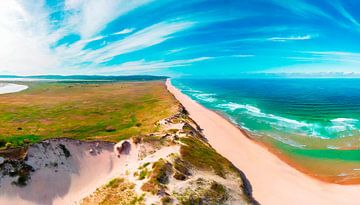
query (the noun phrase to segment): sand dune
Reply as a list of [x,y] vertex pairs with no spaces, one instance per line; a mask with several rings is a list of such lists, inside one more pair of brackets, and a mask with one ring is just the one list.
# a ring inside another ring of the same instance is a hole
[[188,111],[190,115],[199,125],[204,130],[203,132],[211,145],[222,155],[232,162],[236,166],[245,173],[252,186],[254,198],[263,205],[281,204],[302,205],[307,204],[346,205],[359,204],[360,185],[341,185],[325,183],[309,177],[291,167],[264,148],[245,136],[238,128],[218,114],[205,108],[172,86],[168,79],[167,84],[168,90],[179,100]]
[[[46,141],[30,146],[28,151],[26,163],[30,165],[34,168],[29,184],[23,187],[16,186],[12,184],[13,178],[6,176],[0,177],[0,204],[15,205],[21,204],[24,205],[36,205],[34,204],[49,205],[77,204],[80,200],[92,193],[99,187],[105,184],[113,178],[118,176],[124,173],[126,169],[125,164],[131,161],[136,161],[132,158],[137,156],[136,149],[132,149],[129,153],[118,158],[115,151],[115,144],[104,142],[83,142],[67,139],[55,139]],[[65,157],[59,145],[64,145],[72,155],[69,157]]]

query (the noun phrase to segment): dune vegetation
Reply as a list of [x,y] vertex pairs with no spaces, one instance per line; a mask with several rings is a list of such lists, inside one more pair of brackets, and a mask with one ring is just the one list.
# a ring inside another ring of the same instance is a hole
[[[91,81],[93,82],[30,82],[28,90],[12,94],[0,95],[0,166],[0,177],[4,177],[0,186],[7,195],[10,188],[14,188],[16,194],[30,193],[36,197],[31,199],[19,198],[18,204],[27,201],[50,204],[67,204],[74,200],[82,204],[189,204],[256,204],[244,176],[226,159],[217,153],[206,141],[201,129],[182,106],[167,89],[163,81],[107,82]],[[52,180],[44,180],[55,183],[42,184],[44,177]],[[69,180],[65,183],[55,181],[60,176],[61,181]],[[43,193],[43,195],[35,194],[34,190]],[[51,190],[55,190],[52,196]]]
[[0,95],[0,146],[2,149],[7,148],[19,147],[28,144],[37,142],[49,138],[54,138],[63,137],[75,139],[117,141],[138,135],[154,132],[156,128],[155,123],[177,111],[178,105],[177,101],[166,90],[164,83],[160,81],[151,81],[149,82],[30,82],[26,84],[31,88],[23,92],[5,95]]

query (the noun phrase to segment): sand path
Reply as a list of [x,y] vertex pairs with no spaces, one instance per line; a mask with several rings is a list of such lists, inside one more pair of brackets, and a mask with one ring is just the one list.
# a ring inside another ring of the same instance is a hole
[[218,152],[229,160],[237,167],[245,173],[252,186],[254,198],[260,203],[266,205],[278,204],[295,205],[314,204],[318,205],[323,204],[345,205],[360,204],[359,196],[360,194],[360,185],[341,185],[325,183],[312,178],[294,169],[264,148],[254,142],[245,136],[238,128],[218,114],[205,108],[172,86],[169,80],[166,83],[169,91],[179,100],[189,113],[191,118],[198,123],[209,142]]

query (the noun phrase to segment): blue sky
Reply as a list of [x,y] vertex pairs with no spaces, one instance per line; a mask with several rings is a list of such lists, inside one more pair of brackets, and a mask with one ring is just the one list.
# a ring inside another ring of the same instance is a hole
[[360,0],[226,0],[108,0],[0,0],[0,74],[34,75],[41,74],[91,74],[114,75],[147,74],[178,76],[198,76],[202,77],[215,76],[240,76],[244,73],[306,73],[331,72],[360,73]]

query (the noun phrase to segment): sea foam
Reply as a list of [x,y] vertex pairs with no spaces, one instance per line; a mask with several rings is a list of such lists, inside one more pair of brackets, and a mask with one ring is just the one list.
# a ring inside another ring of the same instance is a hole
[[198,94],[193,94],[194,97],[200,100],[207,102],[215,102],[217,99],[214,97],[212,96],[216,96],[214,94],[202,93],[196,93]]
[[[281,131],[285,131],[289,133],[324,139],[332,138],[337,135],[338,137],[347,136],[352,136],[352,131],[357,129],[358,125],[360,124],[359,120],[350,118],[337,118],[329,121],[328,125],[321,124],[317,123],[313,123],[301,121],[263,112],[258,108],[254,106],[250,105],[231,102],[219,104],[216,107],[225,112],[229,111],[233,112],[236,111],[240,111],[240,116],[246,115],[256,117],[259,123],[269,124],[273,129]],[[242,128],[246,127],[247,124],[241,123]],[[340,132],[344,132],[343,134],[339,134]],[[270,131],[269,135],[273,134]],[[325,136],[324,133],[328,133]],[[254,130],[252,129],[248,128],[250,130]],[[294,145],[293,143],[288,143]],[[241,112],[242,109],[243,115]],[[279,140],[279,138],[276,139]]]

